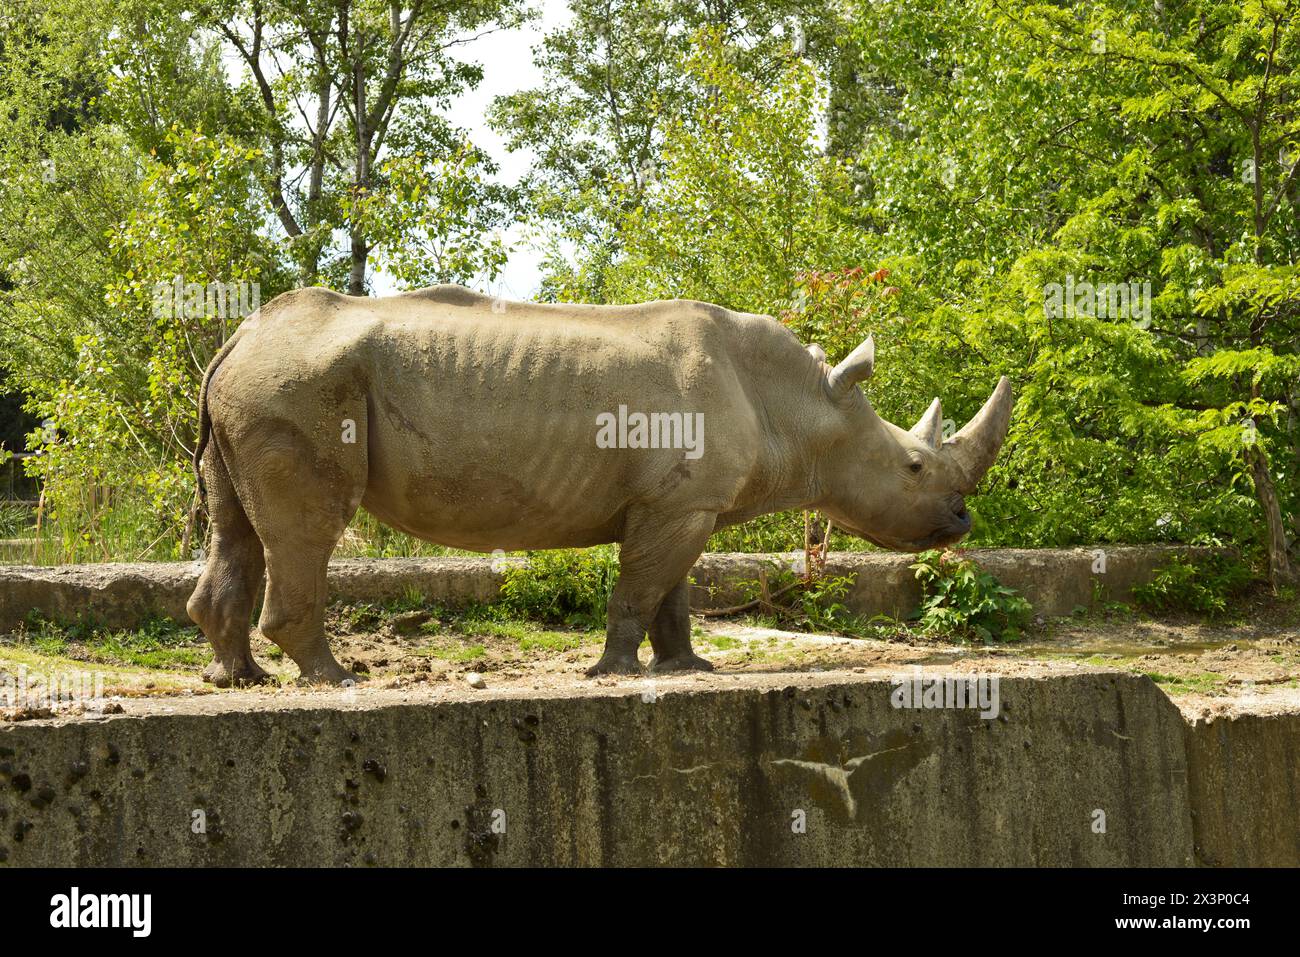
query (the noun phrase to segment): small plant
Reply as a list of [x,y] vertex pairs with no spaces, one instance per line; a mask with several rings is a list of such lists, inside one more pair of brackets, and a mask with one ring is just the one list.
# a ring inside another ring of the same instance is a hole
[[25,503],[4,500],[0,500],[0,538],[19,538],[28,534],[32,523],[30,510]]
[[853,576],[832,576],[808,580],[779,565],[765,570],[759,579],[740,583],[747,597],[745,603],[734,608],[707,612],[710,616],[752,610],[758,611],[760,619],[779,627],[859,638],[885,638],[898,630],[897,623],[883,615],[868,620],[849,609],[843,602],[854,582]]
[[1176,611],[1198,613],[1215,619],[1227,614],[1231,600],[1243,593],[1253,580],[1251,569],[1236,556],[1220,553],[1191,557],[1176,556],[1155,572],[1150,583],[1134,587],[1133,594],[1138,604],[1147,611],[1160,612]]
[[915,617],[924,633],[949,635],[961,638],[977,638],[983,641],[1016,640],[1031,610],[1030,604],[1013,589],[1003,585],[992,575],[973,561],[948,550],[931,550],[920,554],[911,568],[922,585],[923,598]]
[[501,604],[508,613],[518,616],[587,627],[604,626],[608,599],[618,578],[617,551],[614,546],[598,546],[587,549],[567,549],[531,553],[527,563],[506,568],[501,589]]

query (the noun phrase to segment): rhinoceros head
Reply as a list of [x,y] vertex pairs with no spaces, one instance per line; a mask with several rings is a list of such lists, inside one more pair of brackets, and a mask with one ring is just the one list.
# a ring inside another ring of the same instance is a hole
[[[971,530],[971,519],[965,505],[965,496],[972,493],[994,460],[1007,434],[1012,406],[1009,380],[1003,376],[984,406],[966,426],[946,440],[943,435],[943,413],[938,397],[910,432],[879,417],[856,384],[870,376],[874,366],[874,343],[870,337],[825,376],[825,391],[833,409],[837,439],[831,444],[822,466],[825,496],[818,507],[843,529],[883,547],[901,551],[918,551],[956,542]],[[814,357],[821,358],[821,349],[809,347]]]

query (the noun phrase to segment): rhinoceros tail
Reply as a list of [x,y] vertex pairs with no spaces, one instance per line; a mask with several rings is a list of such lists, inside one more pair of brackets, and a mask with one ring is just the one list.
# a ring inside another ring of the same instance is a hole
[[192,462],[197,482],[197,488],[200,506],[206,513],[206,489],[202,465],[203,456],[211,437],[211,421],[207,404],[207,394],[210,381],[221,363],[225,359],[236,344],[245,326],[241,325],[212,359],[202,377],[198,401],[198,432]]

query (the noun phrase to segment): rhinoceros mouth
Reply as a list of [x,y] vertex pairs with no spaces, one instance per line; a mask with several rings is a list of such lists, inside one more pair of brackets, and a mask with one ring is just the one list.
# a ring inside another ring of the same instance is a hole
[[890,540],[881,538],[850,527],[845,527],[850,533],[886,550],[905,552],[918,552],[955,543],[969,533],[971,523],[967,522],[955,523],[937,528],[923,538],[915,541]]

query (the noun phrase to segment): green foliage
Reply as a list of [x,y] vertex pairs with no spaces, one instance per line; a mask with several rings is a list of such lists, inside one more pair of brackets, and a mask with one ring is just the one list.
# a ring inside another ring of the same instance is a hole
[[148,668],[166,668],[180,665],[193,666],[203,664],[210,660],[210,650],[195,629],[162,619],[152,619],[133,629],[111,629],[90,621],[55,622],[38,612],[31,612],[17,639],[42,655],[69,655],[73,644],[77,645],[75,656],[87,660]]
[[444,160],[417,153],[388,160],[380,170],[385,188],[342,203],[345,213],[365,231],[376,251],[378,271],[390,273],[404,288],[416,289],[441,283],[485,283],[495,278],[508,259],[508,249],[495,229],[503,222],[510,193],[487,180],[496,169],[482,152],[466,142]]
[[739,65],[733,47],[716,31],[702,31],[683,65],[688,79],[712,92],[685,114],[666,118],[660,167],[618,225],[623,254],[603,271],[601,284],[611,302],[678,297],[702,299],[746,311],[774,314],[792,304],[797,276],[853,249],[857,236],[841,209],[849,185],[837,160],[811,149],[819,91],[815,71],[807,61],[793,56],[780,63],[768,86],[757,88]]
[[922,630],[928,634],[939,634],[984,641],[1016,640],[1031,610],[1029,603],[1012,589],[1003,585],[975,562],[952,551],[931,550],[920,554],[911,566],[923,589],[922,602],[915,615]]
[[1143,609],[1156,612],[1191,612],[1215,618],[1228,614],[1233,599],[1241,595],[1253,582],[1254,576],[1249,566],[1235,556],[1217,553],[1201,556],[1175,557],[1155,572],[1151,582],[1133,588],[1134,598]]
[[526,564],[506,566],[501,592],[501,606],[510,614],[550,622],[586,626],[604,626],[607,603],[617,578],[617,549],[613,546],[599,546],[591,548],[531,552]]
[[796,574],[787,566],[772,563],[766,574],[758,579],[740,582],[739,586],[744,598],[743,604],[754,604],[756,617],[777,627],[826,634],[835,634],[861,638],[870,637],[883,637],[898,630],[899,624],[881,615],[869,620],[847,608],[844,602],[855,581],[852,576],[828,576],[807,580]]

